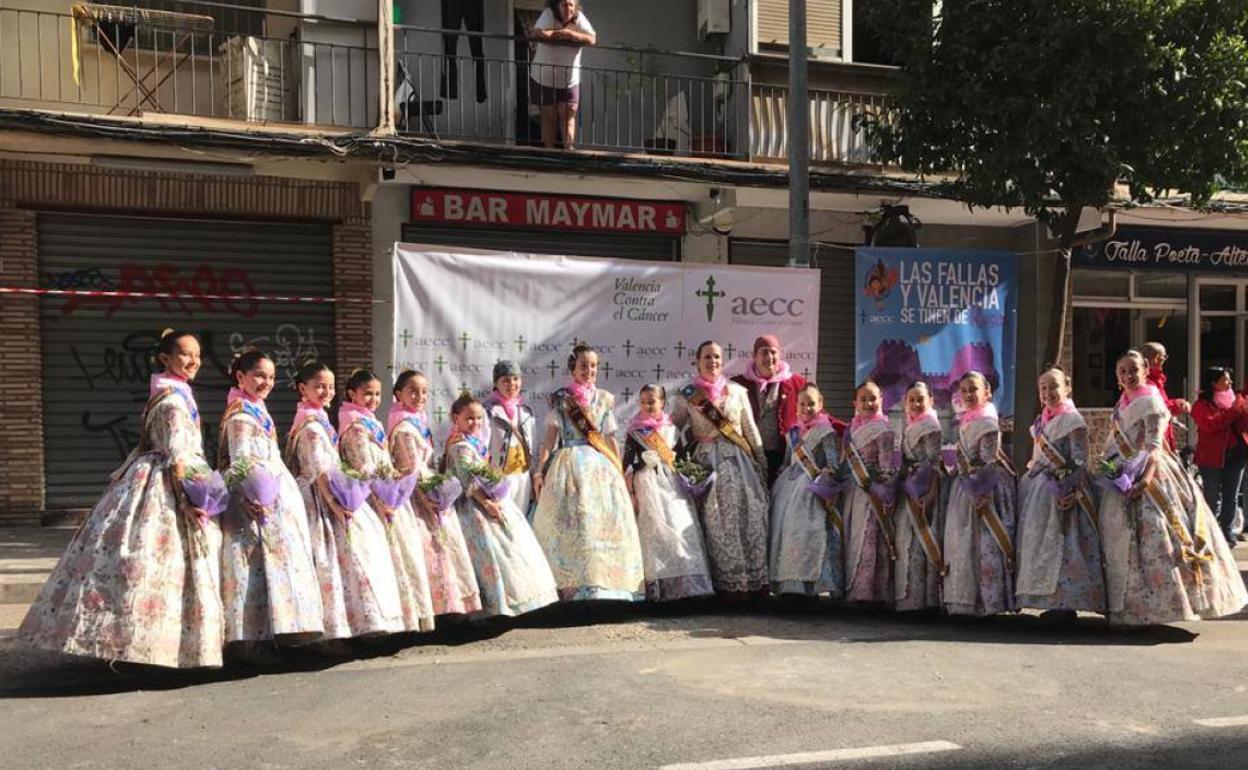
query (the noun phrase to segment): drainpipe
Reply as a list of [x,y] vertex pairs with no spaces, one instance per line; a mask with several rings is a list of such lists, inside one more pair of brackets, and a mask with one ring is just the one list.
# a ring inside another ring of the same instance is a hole
[[807,76],[807,43],[806,0],[789,0],[789,89],[787,125],[787,149],[790,178],[789,201],[789,267],[808,267],[810,263],[809,209],[809,158],[810,154],[808,81]]

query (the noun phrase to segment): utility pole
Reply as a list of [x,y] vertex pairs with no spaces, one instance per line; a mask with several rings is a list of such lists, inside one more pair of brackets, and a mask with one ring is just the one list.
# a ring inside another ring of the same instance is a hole
[[809,165],[810,149],[809,102],[807,82],[807,31],[806,0],[789,0],[789,76],[787,129],[787,150],[790,179],[789,202],[789,267],[808,267],[810,263],[809,204]]

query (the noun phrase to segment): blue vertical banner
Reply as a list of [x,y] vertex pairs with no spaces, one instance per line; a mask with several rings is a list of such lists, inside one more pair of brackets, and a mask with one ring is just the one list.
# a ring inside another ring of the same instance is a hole
[[983,373],[992,387],[993,399],[1002,418],[1014,417],[1016,344],[1017,278],[1015,254],[1005,251],[893,248],[856,248],[856,381],[871,379],[883,390],[885,410],[900,414],[906,388],[917,379],[925,381],[933,393],[936,408],[944,419],[953,415],[957,380],[970,370]]

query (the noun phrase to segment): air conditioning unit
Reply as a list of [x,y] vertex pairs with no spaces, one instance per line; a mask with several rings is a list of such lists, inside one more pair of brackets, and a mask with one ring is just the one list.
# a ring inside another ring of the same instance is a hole
[[728,34],[731,27],[730,0],[698,0],[697,7],[698,40],[707,40],[710,36]]

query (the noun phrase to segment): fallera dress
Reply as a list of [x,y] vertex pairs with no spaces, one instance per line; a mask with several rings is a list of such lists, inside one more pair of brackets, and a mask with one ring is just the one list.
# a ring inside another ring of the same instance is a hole
[[219,586],[220,529],[215,519],[202,527],[178,509],[173,464],[206,469],[198,412],[190,387],[184,382],[159,375],[153,378],[152,395],[143,413],[141,443],[112,475],[112,481],[74,537],[26,615],[18,636],[25,645],[76,655],[169,667],[216,667],[222,665],[223,623]]
[[479,484],[471,469],[486,462],[483,442],[454,433],[446,448],[446,470],[460,480],[465,492],[455,506],[467,543],[480,592],[483,616],[516,616],[559,601],[554,578],[541,547],[537,541],[527,520],[510,497],[505,494],[497,501],[502,513],[502,522],[487,515],[470,494]]
[[[395,574],[405,631],[428,631],[433,629],[435,613],[431,595],[429,575],[425,559],[425,541],[410,499],[396,507],[388,521],[377,511],[384,527],[390,556]],[[340,456],[352,469],[368,477],[374,477],[391,469],[386,430],[372,415],[340,410],[340,431],[339,448]]]
[[404,627],[395,574],[389,552],[384,524],[366,502],[347,521],[331,509],[316,483],[317,477],[338,470],[340,461],[337,446],[337,434],[322,409],[305,411],[301,406],[287,441],[287,462],[299,485],[309,517],[313,559],[320,585],[325,639],[340,639],[373,634],[402,632]]
[[995,410],[985,409],[979,414],[963,421],[959,434],[959,465],[969,463],[975,477],[984,480],[985,488],[980,488],[960,470],[953,484],[946,511],[944,555],[948,569],[943,585],[943,601],[949,614],[983,616],[1016,610],[1013,550],[1016,526],[1015,482],[1001,461],[999,423]]
[[714,591],[695,501],[676,484],[676,475],[670,464],[677,444],[676,426],[667,423],[651,427],[637,426],[629,429],[626,435],[624,465],[631,475],[637,506],[637,523],[642,549],[646,596],[650,601],[667,601],[712,595]]
[[280,636],[296,642],[320,636],[324,626],[319,584],[313,562],[307,512],[297,483],[281,459],[273,422],[262,402],[254,402],[240,396],[231,399],[222,420],[218,464],[224,467],[247,461],[263,467],[277,479],[280,491],[272,508],[261,522],[244,508],[242,493],[236,488],[231,491],[230,504],[222,516],[222,599],[225,612],[225,642],[269,640]]
[[[552,395],[552,407],[546,421],[547,430],[553,427],[559,439],[547,465],[532,527],[547,557],[562,600],[641,600],[644,596],[643,560],[635,517],[620,466],[589,443],[584,432],[570,419],[565,402],[574,396],[562,388]],[[613,396],[604,390],[594,389],[584,413],[603,438],[617,433]]]
[[935,497],[925,504],[909,496],[903,486],[898,487],[896,513],[894,519],[897,559],[894,569],[894,608],[902,612],[942,607],[941,592],[943,557],[943,534],[949,486],[942,470],[942,429],[934,411],[913,421],[907,419],[902,435],[900,481],[903,485],[909,480],[920,498],[930,493],[931,485],[935,485]]
[[1145,451],[1156,457],[1157,473],[1149,491],[1133,500],[1113,490],[1102,492],[1100,518],[1106,581],[1108,618],[1113,624],[1146,625],[1226,616],[1240,611],[1248,601],[1248,595],[1227,542],[1193,478],[1184,470],[1176,456],[1166,448],[1165,435],[1171,414],[1155,389],[1135,398],[1122,397],[1116,408],[1105,456],[1110,461],[1132,460]]
[[715,471],[715,480],[701,504],[704,534],[715,591],[731,595],[764,592],[769,584],[767,549],[768,543],[768,493],[763,483],[766,461],[759,432],[753,417],[746,390],[736,383],[728,382],[714,405],[749,448],[748,452],[724,434],[702,409],[690,404],[698,389],[692,383],[673,396],[672,421],[680,429],[687,429],[691,440],[691,458]]
[[537,463],[537,423],[531,408],[521,402],[516,407],[514,417],[508,414],[504,405],[493,394],[484,401],[489,431],[487,444],[491,464],[508,478],[508,496],[522,513],[529,517],[533,502],[531,473]]
[[[433,611],[437,615],[474,613],[482,609],[478,585],[460,520],[453,507],[431,516],[414,507],[415,523],[424,551]],[[396,420],[392,407],[389,447],[396,468],[404,473],[416,472],[423,481],[433,475],[432,461],[434,452],[431,433],[423,414],[409,413]]]
[[775,594],[817,595],[825,593],[837,599],[844,593],[844,521],[840,494],[826,502],[807,487],[822,471],[835,469],[841,463],[841,439],[836,430],[825,420],[809,428],[803,435],[801,426],[792,426],[786,438],[786,456],[772,490],[770,530],[770,573],[771,589]]
[[[1018,568],[1016,591],[1020,607],[1047,610],[1071,610],[1103,613],[1105,609],[1105,590],[1098,525],[1099,516],[1088,470],[1088,431],[1084,419],[1073,407],[1045,422],[1042,414],[1031,427],[1034,447],[1029,469],[1019,481]],[[1083,480],[1077,482],[1069,475],[1067,483],[1077,490],[1083,504],[1064,510],[1058,508],[1059,493],[1054,487],[1061,475],[1077,473]]]
[[[877,496],[878,502],[874,502],[868,489],[875,481],[865,482],[852,472],[845,498],[846,536],[846,599],[850,601],[892,603],[894,598],[892,545],[894,509],[888,509],[889,501]],[[874,419],[853,421],[845,443],[845,457],[851,468],[856,466],[865,470],[871,480],[887,478],[894,470],[895,432],[889,420],[881,414]]]

